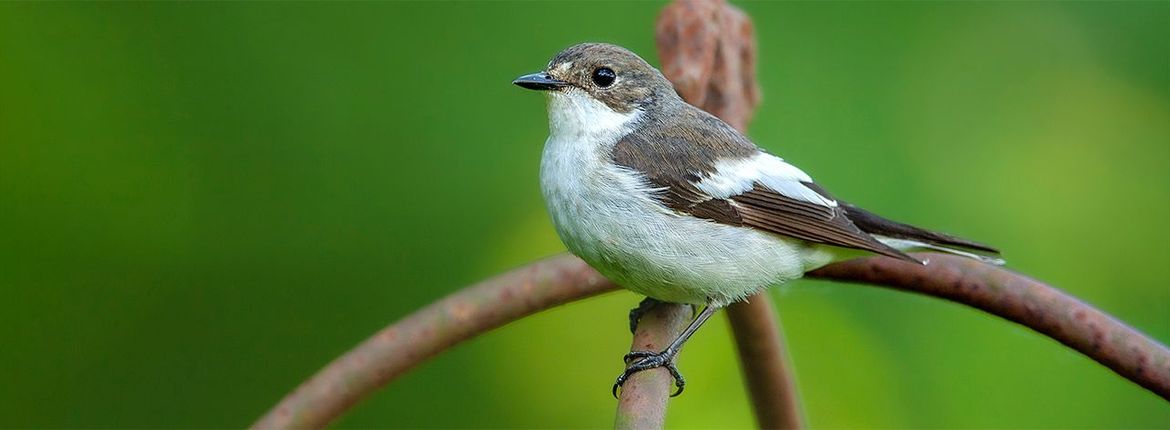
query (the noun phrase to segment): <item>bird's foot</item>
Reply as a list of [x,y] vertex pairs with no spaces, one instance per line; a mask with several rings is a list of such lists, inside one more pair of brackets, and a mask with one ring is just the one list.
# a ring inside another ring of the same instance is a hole
[[635,351],[625,355],[624,359],[627,364],[627,368],[617,379],[612,389],[612,393],[617,399],[619,388],[634,374],[646,370],[662,367],[666,368],[673,378],[675,383],[676,390],[670,397],[678,396],[683,391],[685,384],[685,380],[677,368],[674,362],[677,352],[668,350],[663,352],[641,351]]

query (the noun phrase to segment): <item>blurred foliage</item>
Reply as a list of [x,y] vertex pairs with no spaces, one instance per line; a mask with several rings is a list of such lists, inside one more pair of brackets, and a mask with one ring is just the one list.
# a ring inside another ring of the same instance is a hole
[[[0,2],[0,422],[1,427],[238,427],[248,424],[304,378],[380,327],[465,284],[563,249],[546,219],[536,179],[546,124],[543,99],[508,84],[514,76],[538,70],[559,49],[584,40],[620,43],[655,61],[652,26],[661,3],[259,2],[59,3]],[[1170,46],[1170,3],[750,3],[741,4],[758,25],[764,103],[750,131],[755,141],[803,167],[837,195],[897,219],[976,238],[1000,246],[1014,269],[1054,283],[1164,341],[1170,341],[1170,228]],[[1050,340],[1015,325],[938,300],[872,288],[802,281],[776,290],[813,428],[868,427],[1170,427],[1167,403]],[[460,346],[373,397],[338,424],[345,427],[602,427],[610,425],[615,404],[608,391],[628,344],[625,311],[639,299],[624,291],[541,314]],[[671,403],[669,422],[679,428],[748,427],[752,422],[724,320],[718,317],[689,344],[680,361],[690,389]]]

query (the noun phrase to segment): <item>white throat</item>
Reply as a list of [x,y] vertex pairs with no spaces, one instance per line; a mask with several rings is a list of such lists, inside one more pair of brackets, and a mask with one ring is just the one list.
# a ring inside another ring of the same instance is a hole
[[564,91],[551,93],[548,105],[550,132],[550,141],[574,141],[580,144],[611,145],[628,132],[642,112],[636,109],[626,113],[617,112],[580,89],[573,88]]

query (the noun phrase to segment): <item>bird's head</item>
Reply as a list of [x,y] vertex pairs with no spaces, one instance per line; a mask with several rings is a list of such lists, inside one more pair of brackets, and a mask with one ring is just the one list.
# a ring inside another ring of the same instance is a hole
[[574,99],[586,98],[590,101],[600,102],[615,113],[628,114],[636,110],[646,110],[664,101],[678,97],[670,83],[659,71],[633,52],[616,45],[600,43],[584,43],[569,47],[554,56],[543,71],[519,77],[513,83],[527,89],[545,91],[555,99],[559,98]]

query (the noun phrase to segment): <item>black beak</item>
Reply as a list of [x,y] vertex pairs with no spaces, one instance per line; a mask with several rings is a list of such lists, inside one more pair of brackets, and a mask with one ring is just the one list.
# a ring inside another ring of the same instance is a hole
[[555,79],[551,77],[545,72],[540,72],[522,76],[514,80],[513,84],[517,85],[524,88],[534,90],[554,90],[569,86],[567,82]]

